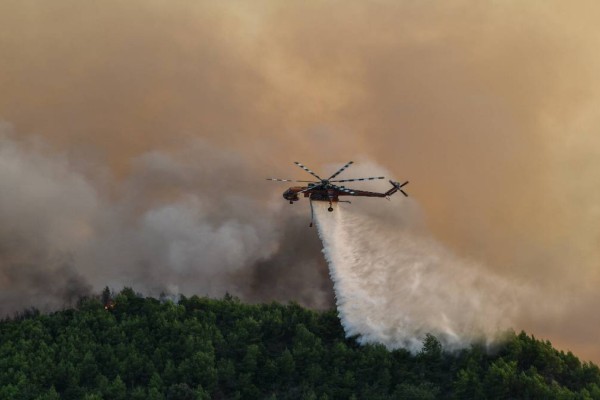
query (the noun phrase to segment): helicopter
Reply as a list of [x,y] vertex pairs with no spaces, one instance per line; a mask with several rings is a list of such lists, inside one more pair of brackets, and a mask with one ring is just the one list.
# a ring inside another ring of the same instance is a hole
[[[307,183],[307,186],[294,186],[287,189],[283,194],[284,199],[288,200],[291,205],[298,201],[301,194],[309,198],[311,207],[311,217],[313,214],[312,201],[323,201],[329,203],[328,211],[333,212],[333,203],[337,203],[342,202],[351,203],[350,201],[338,199],[341,196],[366,197],[373,197],[388,198],[398,191],[408,198],[408,195],[402,188],[408,184],[408,181],[401,183],[389,180],[392,188],[383,193],[352,189],[342,185],[338,186],[339,183],[386,179],[382,176],[376,177],[341,179],[334,179],[354,163],[350,161],[328,178],[324,179],[304,165],[296,161],[295,164],[313,176],[316,180],[296,180],[273,178],[267,178],[267,180],[282,182],[292,182]],[[311,222],[310,226],[314,225]]]

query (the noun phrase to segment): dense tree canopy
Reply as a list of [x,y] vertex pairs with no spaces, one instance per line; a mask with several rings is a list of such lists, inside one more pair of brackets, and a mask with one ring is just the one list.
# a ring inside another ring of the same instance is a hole
[[346,338],[335,311],[318,312],[295,305],[267,304],[247,305],[228,295],[223,301],[198,297],[182,298],[177,302],[142,297],[129,288],[114,296],[105,290],[101,297],[81,300],[77,308],[45,315],[32,310],[0,323],[0,399],[225,399],[498,399],[517,398],[540,399],[600,399],[600,371],[594,364],[582,362],[572,354],[557,351],[549,343],[524,334],[507,333],[504,342],[491,349],[479,344],[457,353],[445,353],[435,337],[426,336],[422,352],[414,356],[404,350],[389,351],[380,345],[359,346],[355,340]]

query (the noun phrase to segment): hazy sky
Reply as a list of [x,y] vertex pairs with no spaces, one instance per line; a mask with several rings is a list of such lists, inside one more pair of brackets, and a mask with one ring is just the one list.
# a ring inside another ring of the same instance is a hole
[[320,308],[331,304],[331,289],[315,232],[305,228],[307,203],[290,209],[279,196],[284,187],[261,179],[268,176],[307,178],[291,161],[302,161],[318,171],[349,160],[371,160],[389,169],[397,180],[410,179],[410,195],[419,203],[429,231],[450,251],[506,278],[535,287],[544,294],[540,308],[514,329],[525,329],[585,358],[599,361],[600,241],[600,60],[600,7],[596,2],[524,1],[324,1],[106,1],[100,2],[6,0],[0,3],[0,234],[0,283],[6,313],[46,296],[63,297],[90,288],[131,284],[147,291],[166,289],[220,295],[225,289],[250,299],[296,300]]

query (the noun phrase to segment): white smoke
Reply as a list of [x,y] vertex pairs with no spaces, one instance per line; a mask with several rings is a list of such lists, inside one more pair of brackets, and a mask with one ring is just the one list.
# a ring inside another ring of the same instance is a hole
[[501,330],[510,328],[517,315],[520,290],[505,280],[484,271],[476,263],[459,259],[428,236],[414,223],[419,221],[413,216],[416,204],[409,199],[395,197],[391,202],[368,199],[362,204],[339,204],[332,213],[327,212],[327,204],[314,202],[316,221],[334,285],[338,313],[348,337],[357,335],[360,343],[382,343],[390,348],[405,348],[413,352],[420,351],[423,337],[428,333],[435,335],[449,350],[465,347],[474,340],[492,341]]

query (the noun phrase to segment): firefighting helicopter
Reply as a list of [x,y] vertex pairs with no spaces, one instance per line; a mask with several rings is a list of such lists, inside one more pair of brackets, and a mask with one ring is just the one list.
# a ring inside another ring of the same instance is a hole
[[[318,180],[316,181],[296,180],[273,178],[267,178],[267,180],[282,182],[296,182],[307,183],[307,186],[296,186],[288,188],[282,195],[291,204],[299,200],[299,195],[302,194],[310,199],[311,211],[311,217],[313,214],[312,201],[324,201],[329,202],[328,212],[333,212],[333,203],[345,202],[350,204],[350,201],[339,200],[339,196],[372,197],[388,198],[398,191],[408,198],[408,195],[402,188],[410,182],[401,183],[388,180],[393,187],[386,192],[380,193],[353,189],[337,185],[338,183],[375,180],[386,179],[382,176],[376,177],[341,179],[334,179],[346,169],[354,163],[350,161],[328,178],[324,179],[304,165],[299,162],[293,162]],[[310,226],[314,225],[311,222]]]

